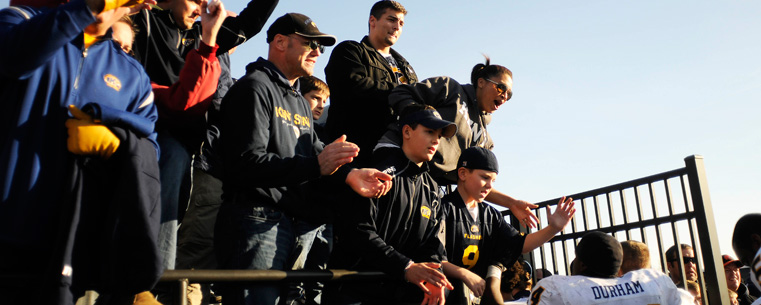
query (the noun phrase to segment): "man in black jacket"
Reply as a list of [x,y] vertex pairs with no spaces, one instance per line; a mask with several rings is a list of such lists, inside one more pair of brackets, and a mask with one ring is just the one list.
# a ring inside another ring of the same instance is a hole
[[[136,14],[132,17],[137,31],[133,45],[134,56],[143,66],[151,81],[159,85],[170,86],[178,81],[188,53],[201,45],[202,27],[201,22],[196,21],[201,15],[201,0],[161,0],[154,9]],[[159,160],[161,172],[162,198],[161,226],[159,236],[159,246],[162,253],[162,264],[165,269],[175,269],[177,238],[177,227],[185,210],[189,198],[191,157],[200,144],[201,131],[205,131],[204,126],[163,126],[160,119],[157,128],[159,144],[162,148]],[[216,36],[217,54],[221,55],[259,33],[279,0],[251,0],[243,11],[236,17],[227,17]],[[203,125],[202,121],[194,121],[199,125]],[[227,80],[220,78],[220,83]]]
[[[350,169],[344,166],[356,156],[358,148],[343,137],[325,146],[314,133],[312,114],[307,102],[298,91],[300,76],[311,75],[317,58],[321,55],[325,45],[333,45],[336,37],[320,32],[310,18],[301,14],[289,13],[277,19],[266,32],[269,45],[268,59],[261,58],[247,66],[247,74],[231,87],[221,104],[221,155],[224,166],[223,179],[223,203],[218,213],[214,237],[219,269],[260,269],[285,270],[289,264],[289,258],[298,256],[293,247],[296,236],[293,220],[322,221],[318,217],[329,210],[317,200],[311,184],[326,179],[346,183],[363,196],[379,196],[390,187],[378,179],[389,181],[391,177],[376,170],[366,169]],[[231,288],[223,292],[224,304],[276,304],[281,293],[277,286],[253,285],[240,288]]]
[[390,47],[395,44],[402,32],[406,10],[402,5],[394,1],[378,1],[371,9],[369,20],[369,35],[364,37],[361,42],[345,41],[336,46],[325,69],[326,79],[332,91],[330,113],[327,119],[326,127],[330,141],[346,133],[348,140],[357,143],[361,150],[355,161],[358,166],[369,165],[370,156],[374,147],[385,131],[392,118],[392,114],[388,102],[388,95],[397,85],[417,82],[417,76],[405,58]]
[[[169,86],[178,81],[180,71],[184,65],[188,52],[199,47],[201,40],[201,23],[196,21],[201,15],[200,0],[161,0],[157,7],[149,11],[144,11],[132,17],[137,31],[133,46],[135,57],[145,68],[147,73],[152,81],[160,85]],[[235,17],[228,17],[219,32],[216,41],[219,46],[217,54],[221,55],[259,33],[277,4],[279,0],[251,0],[246,7]]]

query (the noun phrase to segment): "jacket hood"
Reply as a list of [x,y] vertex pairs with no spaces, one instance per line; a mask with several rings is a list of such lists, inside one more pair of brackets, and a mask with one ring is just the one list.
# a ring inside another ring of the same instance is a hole
[[249,63],[246,67],[246,74],[249,74],[257,70],[265,73],[272,81],[289,88],[292,87],[289,81],[281,71],[271,62],[261,57],[258,57],[257,61]]

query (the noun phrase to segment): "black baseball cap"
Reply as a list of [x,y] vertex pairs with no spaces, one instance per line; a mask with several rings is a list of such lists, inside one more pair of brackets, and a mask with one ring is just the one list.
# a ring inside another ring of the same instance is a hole
[[441,115],[436,110],[431,108],[413,112],[403,117],[400,122],[402,126],[416,124],[420,124],[428,128],[436,130],[438,129],[442,129],[442,136],[446,138],[452,137],[457,132],[457,126],[453,123],[442,119]]
[[612,236],[598,231],[593,231],[583,236],[581,240],[576,247],[575,251],[577,260],[578,259],[586,265],[587,269],[582,273],[585,275],[603,278],[611,278],[616,276],[622,263],[623,255],[623,251],[619,241]]
[[739,268],[743,267],[744,265],[742,262],[729,255],[725,254],[723,256],[722,254],[723,266],[725,267],[728,265],[733,264],[737,266]]
[[303,37],[315,39],[322,45],[327,46],[333,46],[336,42],[336,38],[335,36],[320,32],[315,23],[307,16],[297,13],[288,13],[276,19],[267,31],[267,43],[271,42],[274,38],[276,34],[286,35],[293,34],[297,34]]
[[461,153],[457,165],[458,168],[463,167],[470,169],[479,169],[498,173],[498,164],[497,159],[494,153],[487,149],[482,147],[469,147]]

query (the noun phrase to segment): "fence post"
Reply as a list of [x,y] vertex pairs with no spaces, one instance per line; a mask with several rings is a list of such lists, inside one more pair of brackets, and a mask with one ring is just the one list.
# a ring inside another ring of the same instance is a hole
[[703,258],[705,273],[704,279],[707,291],[703,292],[704,299],[708,297],[708,304],[729,304],[729,299],[726,280],[723,267],[713,212],[702,155],[693,155],[684,159],[687,170],[691,196],[693,204],[701,251]]

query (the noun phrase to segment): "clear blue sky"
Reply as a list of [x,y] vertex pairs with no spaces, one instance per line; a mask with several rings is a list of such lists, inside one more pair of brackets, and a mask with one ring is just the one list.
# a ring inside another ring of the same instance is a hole
[[[482,53],[488,54],[494,63],[506,66],[514,72],[514,97],[496,112],[488,129],[494,139],[501,169],[497,187],[518,198],[536,202],[682,167],[684,157],[697,153],[704,156],[722,253],[733,253],[729,241],[736,220],[745,213],[761,211],[761,31],[761,1],[743,1],[498,1],[401,1],[408,10],[403,33],[395,48],[409,60],[420,78],[447,75],[467,84],[472,65],[483,61]],[[276,18],[288,12],[301,12],[311,17],[322,31],[337,36],[339,41],[360,39],[366,34],[369,10],[374,1],[281,1],[265,28]],[[265,35],[259,34],[233,54],[233,76],[243,76],[245,65],[266,53]],[[315,75],[324,79],[323,69],[330,55],[329,48],[319,60]],[[229,10],[240,11],[246,4],[244,0],[223,1]],[[8,0],[0,0],[0,8],[8,5]]]
[[[761,31],[761,1],[481,1],[474,1],[401,1],[408,11],[402,36],[394,48],[409,60],[420,78],[446,75],[468,84],[472,66],[483,61],[482,53],[488,54],[493,62],[509,67],[514,73],[514,97],[496,112],[488,129],[494,139],[501,168],[497,188],[521,199],[537,202],[682,167],[686,156],[696,154],[704,156],[722,253],[733,253],[729,242],[736,220],[745,213],[761,211]],[[299,12],[310,16],[322,31],[337,36],[338,40],[359,40],[366,34],[369,9],[375,1],[281,1],[269,23],[286,12]],[[245,64],[266,55],[265,35],[259,34],[233,55],[234,75],[243,75]],[[324,79],[323,69],[330,55],[329,48],[319,60],[315,75]],[[226,1],[228,8],[237,11],[243,8],[245,1]]]

